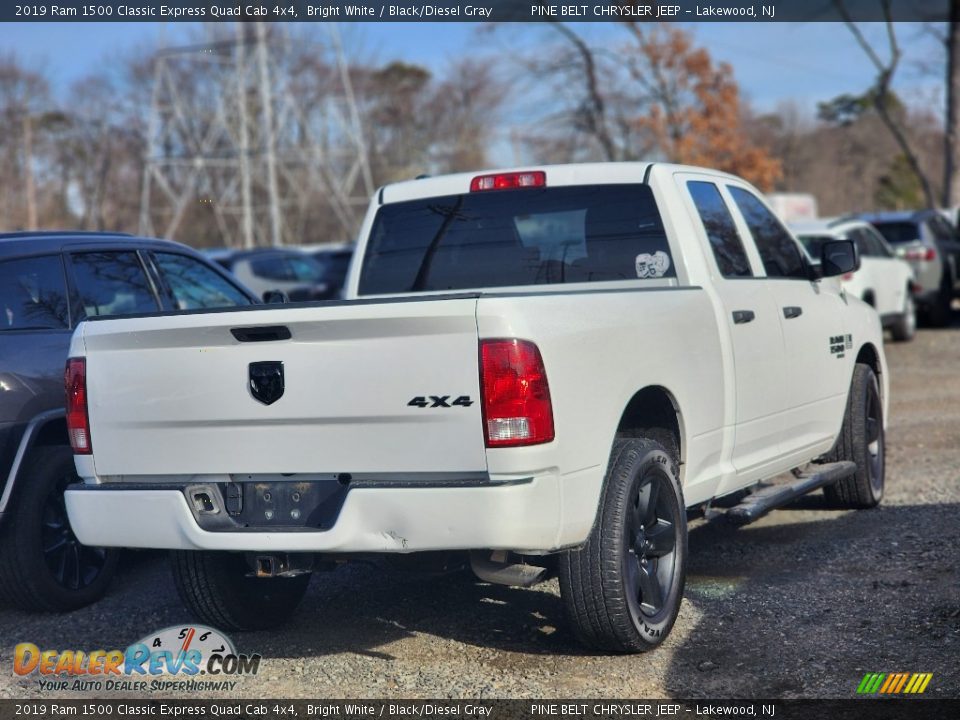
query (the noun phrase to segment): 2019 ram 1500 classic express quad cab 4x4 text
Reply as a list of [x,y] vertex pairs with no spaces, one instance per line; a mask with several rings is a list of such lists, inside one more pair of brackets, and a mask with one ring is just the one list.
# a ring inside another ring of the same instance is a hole
[[176,585],[187,605],[207,622],[226,629],[266,627],[289,615],[305,592],[310,570],[356,554],[470,550],[474,571],[486,581],[531,585],[555,565],[567,613],[579,639],[597,648],[630,653],[656,647],[674,624],[683,592],[687,551],[686,510],[814,462],[787,483],[761,488],[728,513],[747,521],[788,499],[821,486],[836,506],[874,507],[883,495],[886,368],[877,312],[841,290],[837,276],[857,269],[857,255],[850,240],[824,243],[819,267],[813,267],[755,189],[735,176],[660,163],[574,165],[421,179],[386,186],[372,199],[342,301],[86,322],[75,332],[67,371],[68,421],[82,483],[67,490],[67,508],[77,536],[88,545],[171,548]]

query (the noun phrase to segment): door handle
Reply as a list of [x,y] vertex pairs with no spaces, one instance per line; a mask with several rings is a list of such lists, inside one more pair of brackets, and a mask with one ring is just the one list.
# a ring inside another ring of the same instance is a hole
[[245,327],[233,328],[229,331],[239,342],[265,342],[287,340],[291,338],[290,330],[285,326],[261,326],[257,327]]
[[783,308],[783,314],[786,319],[791,319],[801,316],[803,311],[801,307],[795,306],[787,306]]
[[734,324],[743,324],[751,322],[755,319],[755,313],[750,310],[736,310],[732,312]]

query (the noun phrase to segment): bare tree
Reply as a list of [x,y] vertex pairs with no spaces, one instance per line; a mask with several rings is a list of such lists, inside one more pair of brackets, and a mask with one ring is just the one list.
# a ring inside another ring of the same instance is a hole
[[38,225],[38,203],[35,167],[35,149],[38,142],[38,124],[42,124],[49,100],[49,84],[41,73],[25,69],[13,55],[0,56],[0,122],[4,129],[0,143],[0,156],[3,160],[2,177],[3,184],[10,190],[0,202],[0,224],[13,228],[26,227],[34,230]]
[[960,205],[960,149],[960,0],[950,0],[949,22],[945,42],[947,53],[946,86],[945,152],[943,203],[944,207],[955,207]]
[[891,101],[892,95],[890,88],[902,56],[892,19],[891,0],[880,0],[886,31],[888,59],[883,60],[877,50],[873,47],[853,20],[843,0],[834,0],[839,12],[859,45],[871,62],[877,73],[873,86],[867,93],[867,97],[885,126],[893,137],[901,151],[910,170],[916,177],[922,188],[925,203],[929,207],[937,206],[936,200],[929,177],[920,164],[917,155],[901,122],[903,116],[896,113]]

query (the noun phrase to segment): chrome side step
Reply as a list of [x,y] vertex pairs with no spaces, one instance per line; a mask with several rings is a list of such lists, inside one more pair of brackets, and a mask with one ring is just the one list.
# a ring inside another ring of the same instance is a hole
[[857,469],[856,463],[848,461],[838,462],[813,466],[817,470],[814,474],[803,475],[788,483],[763,486],[746,497],[737,505],[729,509],[724,515],[728,521],[738,525],[745,525],[758,519],[772,510],[787,504],[812,491],[837,482],[854,474]]

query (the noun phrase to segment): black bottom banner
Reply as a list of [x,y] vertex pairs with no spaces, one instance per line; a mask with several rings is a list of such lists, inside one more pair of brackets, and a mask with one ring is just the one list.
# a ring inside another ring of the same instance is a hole
[[150,718],[164,719],[240,718],[258,720],[319,718],[323,720],[353,718],[357,720],[384,718],[391,720],[415,720],[421,718],[466,718],[472,720],[535,720],[593,718],[608,720],[660,720],[672,718],[799,718],[868,720],[935,720],[960,718],[960,699],[891,698],[886,699],[830,700],[472,700],[232,700],[171,700],[139,699],[22,701],[9,699],[0,699],[0,720],[62,718],[114,719],[119,720]]

